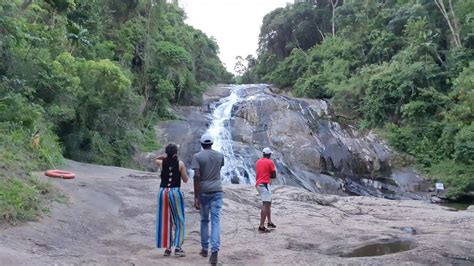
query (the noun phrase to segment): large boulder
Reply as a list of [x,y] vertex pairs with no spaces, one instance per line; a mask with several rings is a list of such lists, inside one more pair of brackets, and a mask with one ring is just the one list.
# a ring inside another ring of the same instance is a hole
[[[274,94],[266,90],[259,89],[246,90],[245,100],[236,103],[232,110],[232,137],[234,141],[253,147],[257,155],[262,147],[269,146],[276,150],[272,158],[280,162],[281,174],[285,176],[285,184],[295,183],[312,191],[326,191],[321,184],[331,184],[328,189],[344,187],[339,178],[349,178],[362,181],[364,179],[390,178],[391,172],[391,152],[381,139],[372,132],[360,133],[353,127],[332,121],[327,103],[321,100],[314,100],[296,99]],[[332,173],[334,182],[327,183],[327,179],[320,176],[321,173]]]
[[253,137],[253,128],[250,124],[248,120],[238,117],[234,117],[231,121],[231,127],[234,128],[233,133],[233,140],[246,143],[252,143]]

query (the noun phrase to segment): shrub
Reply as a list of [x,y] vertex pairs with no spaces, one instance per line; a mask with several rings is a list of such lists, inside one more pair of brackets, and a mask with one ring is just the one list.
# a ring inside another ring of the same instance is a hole
[[474,167],[471,163],[470,165],[462,164],[457,163],[451,160],[446,160],[438,163],[434,165],[428,169],[428,173],[433,176],[443,181],[448,192],[446,196],[454,200],[455,200],[464,196],[468,196],[470,191],[474,191],[474,176],[471,174],[474,173]]
[[52,199],[53,191],[52,185],[33,177],[31,177],[25,180],[18,178],[9,178],[0,180],[0,221],[4,221],[13,224],[23,221],[33,220],[41,213],[48,210],[47,206],[47,202]]
[[474,124],[469,125],[471,126],[463,127],[456,135],[454,141],[454,151],[455,149],[454,158],[457,163],[458,162],[468,164],[474,164]]

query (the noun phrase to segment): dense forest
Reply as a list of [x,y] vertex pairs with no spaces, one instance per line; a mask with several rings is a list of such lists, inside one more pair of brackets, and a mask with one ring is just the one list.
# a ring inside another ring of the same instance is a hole
[[474,0],[318,0],[299,3],[275,10],[264,17],[259,39],[258,58],[246,57],[246,72],[239,78],[242,83],[266,82],[276,84],[296,96],[329,99],[332,107],[341,119],[358,123],[360,129],[374,129],[384,135],[395,149],[414,158],[418,166],[436,179],[440,178],[448,185],[451,197],[457,198],[465,196],[474,190]]
[[35,161],[40,161],[49,164],[60,161],[63,154],[68,158],[81,161],[112,165],[130,166],[130,157],[134,152],[157,148],[153,127],[157,119],[169,117],[167,106],[171,103],[192,104],[200,102],[202,91],[211,83],[230,82],[233,77],[224,68],[218,57],[218,47],[215,41],[200,31],[184,23],[185,14],[178,6],[164,1],[124,0],[74,0],[12,1],[0,0],[0,139],[0,162],[18,166],[17,160],[25,160],[21,167]]
[[111,165],[134,167],[131,157],[137,152],[159,149],[154,129],[157,120],[172,117],[168,110],[169,104],[193,104],[201,102],[201,94],[209,84],[220,82],[231,82],[233,75],[227,72],[218,57],[218,47],[215,41],[200,31],[184,23],[185,13],[176,3],[163,0],[28,0],[20,1],[0,0],[0,217],[11,221],[29,219],[43,208],[43,196],[51,192],[51,186],[27,175],[33,170],[59,167],[64,157],[80,161]]

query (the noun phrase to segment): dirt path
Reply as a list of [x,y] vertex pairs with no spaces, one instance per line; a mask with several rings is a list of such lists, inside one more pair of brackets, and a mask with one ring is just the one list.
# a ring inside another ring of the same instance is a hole
[[[310,193],[298,188],[279,186],[274,188],[273,217],[279,228],[268,234],[257,234],[256,229],[258,222],[258,200],[253,186],[226,186],[222,222],[222,249],[219,257],[223,264],[248,265],[333,264],[337,263],[376,264],[474,264],[474,212],[455,212],[443,207],[431,205],[420,201],[390,201],[377,198],[324,196]],[[52,179],[53,184],[68,195],[68,204],[54,203],[50,214],[39,221],[15,227],[2,228],[0,240],[0,265],[50,265],[54,264],[137,265],[207,265],[207,260],[199,256],[199,214],[192,206],[192,194],[191,183],[183,186],[186,202],[186,235],[184,247],[188,257],[180,258],[164,258],[161,250],[155,249],[155,205],[159,182],[157,174],[120,168],[90,165],[68,161],[66,168],[77,173],[77,178],[73,180],[62,180]],[[401,240],[410,244],[411,250],[382,256],[347,258],[341,256],[361,247]]]

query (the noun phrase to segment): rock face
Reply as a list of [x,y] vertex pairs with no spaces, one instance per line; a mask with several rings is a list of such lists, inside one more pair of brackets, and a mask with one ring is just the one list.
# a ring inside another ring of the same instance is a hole
[[[260,146],[271,146],[280,154],[291,157],[289,160],[299,162],[304,168],[335,172],[347,175],[369,176],[373,177],[390,175],[389,152],[387,148],[372,135],[362,136],[357,136],[353,128],[343,129],[340,124],[328,120],[324,117],[325,113],[318,114],[306,102],[298,100],[292,100],[282,97],[271,95],[260,94],[260,96],[236,105],[234,115],[238,121],[237,126],[232,127],[236,136],[248,136],[253,138],[239,139],[250,145],[254,143]],[[325,102],[321,101],[317,106],[321,106]]]
[[[250,185],[228,185],[224,186],[225,197],[221,220],[221,248],[218,259],[225,265],[348,265],[400,265],[404,264],[447,265],[470,265],[474,263],[474,213],[465,211],[449,211],[440,206],[412,200],[389,200],[371,197],[344,197],[311,193],[304,189],[288,186],[273,186],[272,218],[277,228],[266,235],[257,232],[261,204],[254,187]],[[51,213],[39,221],[15,227],[2,226],[0,241],[0,265],[206,265],[208,260],[199,256],[200,246],[200,219],[198,211],[193,208],[192,183],[183,184],[185,203],[186,229],[184,246],[187,256],[183,258],[163,257],[163,250],[155,249],[156,194],[159,190],[159,178],[157,174],[120,168],[91,165],[68,161],[64,169],[76,172],[76,178],[72,180],[50,179],[54,186],[69,197],[66,203],[55,203],[51,208]]]
[[[242,100],[234,105],[231,119],[232,133],[235,147],[250,147],[255,148],[250,153],[252,164],[260,155],[260,150],[266,146],[272,147],[275,152],[272,156],[282,177],[278,183],[300,186],[312,191],[336,194],[340,194],[344,192],[360,195],[380,196],[390,198],[410,197],[415,198],[420,197],[410,193],[411,188],[401,186],[397,182],[397,178],[392,178],[391,157],[391,150],[372,132],[362,134],[349,125],[343,125],[334,121],[326,102],[321,100],[296,99],[274,94],[265,86],[248,87],[242,95]],[[249,153],[248,148],[244,153]],[[412,177],[417,176],[412,172]],[[410,174],[409,171],[402,174]]]

